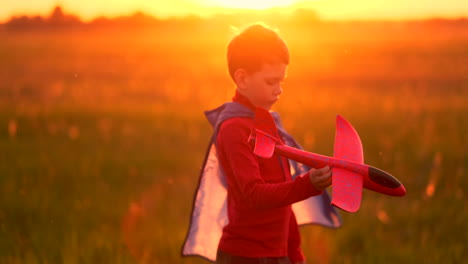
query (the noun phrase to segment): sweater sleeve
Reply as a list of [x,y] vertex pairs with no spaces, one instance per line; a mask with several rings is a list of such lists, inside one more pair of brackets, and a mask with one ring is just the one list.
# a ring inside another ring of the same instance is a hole
[[292,212],[291,215],[289,231],[288,244],[288,255],[292,263],[299,262],[305,260],[305,258],[300,246],[301,244],[300,234],[299,229],[296,218],[294,212]]
[[222,154],[226,159],[226,164],[233,173],[233,177],[232,181],[240,192],[241,197],[253,208],[263,209],[280,207],[288,205],[322,193],[314,188],[307,175],[298,176],[295,180],[277,183],[266,183],[260,174],[259,164],[257,158],[253,153],[252,149],[248,142],[249,137],[253,126],[247,121],[240,118],[234,118],[226,121],[221,125],[217,139],[217,144]]

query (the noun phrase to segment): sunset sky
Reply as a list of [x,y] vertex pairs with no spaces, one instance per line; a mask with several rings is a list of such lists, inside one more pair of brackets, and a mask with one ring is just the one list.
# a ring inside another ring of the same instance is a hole
[[233,12],[240,8],[257,10],[273,7],[280,7],[285,11],[290,11],[292,7],[305,7],[315,9],[323,19],[371,19],[375,18],[392,19],[441,17],[451,18],[456,17],[468,17],[468,0],[462,0],[333,0],[268,0],[264,1],[246,0],[13,0],[0,0],[0,22],[5,22],[12,16],[24,14],[29,15],[40,15],[44,16],[49,15],[54,6],[61,5],[67,13],[73,13],[79,15],[83,20],[88,21],[98,16],[106,16],[110,17],[122,15],[127,15],[139,10],[146,13],[162,17],[175,16],[194,14],[205,16],[218,12]]

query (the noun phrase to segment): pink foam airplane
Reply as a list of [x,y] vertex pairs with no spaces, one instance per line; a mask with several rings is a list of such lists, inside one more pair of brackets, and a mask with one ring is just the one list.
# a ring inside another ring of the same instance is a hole
[[258,109],[255,114],[255,133],[252,134],[250,140],[254,147],[253,151],[258,157],[269,158],[275,153],[313,168],[319,168],[329,165],[332,169],[332,204],[337,207],[349,212],[356,212],[360,206],[362,195],[362,188],[393,196],[403,196],[407,193],[405,187],[394,177],[386,172],[371,166],[364,164],[362,143],[355,129],[345,119],[338,115],[336,119],[336,129],[334,149],[334,156],[330,157],[297,149],[286,145],[280,141],[273,118],[270,113],[262,109]]

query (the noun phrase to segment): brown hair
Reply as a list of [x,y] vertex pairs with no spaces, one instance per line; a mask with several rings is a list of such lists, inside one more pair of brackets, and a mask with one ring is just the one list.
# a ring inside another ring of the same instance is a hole
[[234,79],[234,72],[241,67],[250,73],[260,70],[264,63],[274,63],[279,62],[289,64],[289,52],[287,46],[277,33],[271,29],[261,24],[255,24],[248,27],[232,39],[228,46],[227,53],[227,58],[230,77]]

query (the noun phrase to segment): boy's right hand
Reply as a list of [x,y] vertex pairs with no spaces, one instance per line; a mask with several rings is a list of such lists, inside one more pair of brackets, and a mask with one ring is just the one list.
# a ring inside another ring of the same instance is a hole
[[318,191],[322,191],[331,185],[332,181],[332,170],[329,166],[325,166],[325,167],[318,169],[316,169],[312,168],[309,172],[309,178],[312,184]]

